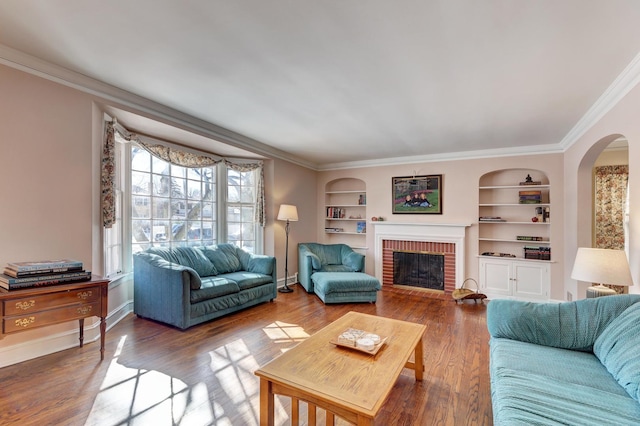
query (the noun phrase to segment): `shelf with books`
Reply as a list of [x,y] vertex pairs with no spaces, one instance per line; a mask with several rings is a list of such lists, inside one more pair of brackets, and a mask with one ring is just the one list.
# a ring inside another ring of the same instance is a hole
[[[551,186],[547,176],[541,171],[529,169],[503,169],[487,173],[479,179],[478,220],[478,247],[480,274],[480,287],[489,294],[505,282],[510,282],[513,288],[504,289],[504,295],[514,296],[518,285],[511,274],[524,265],[531,265],[525,269],[532,274],[528,285],[539,290],[541,296],[548,294],[548,284],[550,280],[549,264],[551,260]],[[534,250],[530,249],[525,253],[525,247],[535,247],[538,259],[532,259]],[[498,259],[491,254],[501,255]]]
[[365,182],[354,178],[340,178],[327,183],[325,188],[324,219],[324,242],[334,244],[341,243],[346,244],[353,248],[359,247],[359,251],[366,251],[366,222],[367,212]]

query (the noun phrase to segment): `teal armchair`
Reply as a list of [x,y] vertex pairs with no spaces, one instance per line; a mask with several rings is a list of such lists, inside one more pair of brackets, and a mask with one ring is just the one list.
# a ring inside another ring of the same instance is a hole
[[315,272],[363,272],[365,265],[365,256],[356,252],[346,244],[299,243],[298,246],[298,280],[308,293],[313,293],[314,290],[311,275]]

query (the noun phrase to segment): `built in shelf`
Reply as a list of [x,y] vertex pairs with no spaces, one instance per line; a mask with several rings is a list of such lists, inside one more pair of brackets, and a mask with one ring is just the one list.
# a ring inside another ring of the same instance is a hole
[[482,190],[487,189],[485,190],[504,189],[523,189],[521,190],[530,189],[541,189],[550,188],[550,184],[542,184],[540,185],[509,185],[487,186],[480,186],[479,189]]
[[521,240],[510,239],[488,238],[482,238],[483,237],[479,238],[479,240],[480,241],[499,242],[516,243],[522,244],[531,245],[541,244],[546,245],[550,244],[550,241],[546,240],[541,241]]

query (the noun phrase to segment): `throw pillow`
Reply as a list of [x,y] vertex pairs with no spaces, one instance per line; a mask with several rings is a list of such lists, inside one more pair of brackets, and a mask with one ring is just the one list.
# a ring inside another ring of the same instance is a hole
[[624,311],[607,326],[594,342],[594,353],[612,375],[631,397],[640,402],[640,358],[637,354],[640,343],[640,303],[636,303]]

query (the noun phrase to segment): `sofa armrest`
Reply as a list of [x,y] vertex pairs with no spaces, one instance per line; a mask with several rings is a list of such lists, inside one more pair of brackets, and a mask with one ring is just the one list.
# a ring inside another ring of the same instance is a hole
[[300,284],[304,287],[307,292],[312,293],[313,291],[313,284],[311,277],[314,271],[314,259],[316,264],[320,262],[319,258],[305,247],[306,246],[300,245],[298,247],[298,280]]
[[185,329],[190,326],[190,294],[192,286],[200,288],[200,278],[191,268],[166,261],[158,256],[146,253],[140,253],[133,256],[134,260],[134,313],[142,317],[160,321]]
[[640,296],[621,295],[559,303],[538,303],[513,300],[492,300],[487,307],[487,327],[492,338],[504,338],[542,345],[575,350],[592,351],[595,340],[614,318],[634,303],[640,301]]

